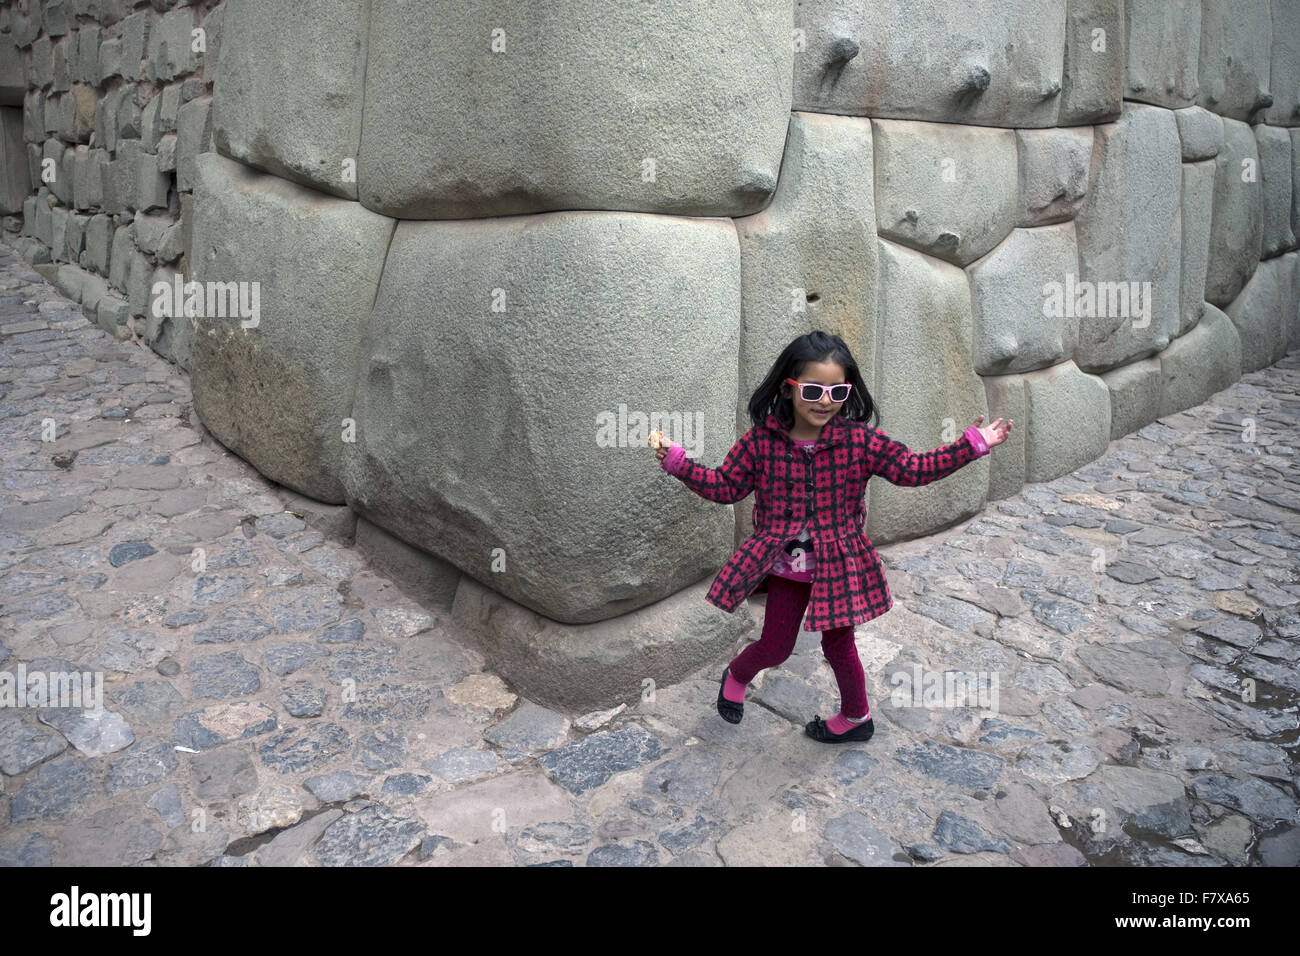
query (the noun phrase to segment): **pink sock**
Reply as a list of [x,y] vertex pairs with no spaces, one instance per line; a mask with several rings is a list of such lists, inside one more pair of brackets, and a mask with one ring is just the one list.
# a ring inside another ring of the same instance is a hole
[[723,689],[723,697],[728,700],[737,703],[743,703],[747,685],[735,680],[728,669]]
[[842,711],[826,721],[826,725],[830,732],[838,735],[846,732],[851,728],[859,726],[870,718],[869,708],[867,713],[861,721],[852,721],[844,715]]

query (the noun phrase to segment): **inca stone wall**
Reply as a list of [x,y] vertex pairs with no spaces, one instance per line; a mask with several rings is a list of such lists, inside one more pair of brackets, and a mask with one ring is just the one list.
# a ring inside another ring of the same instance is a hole
[[[877,543],[933,533],[1032,483],[1061,476],[1104,454],[1109,441],[1195,403],[1300,345],[1300,0],[680,0],[655,4],[274,0],[20,0],[0,8],[0,200],[11,241],[115,336],[138,336],[191,373],[197,417],[222,442],[270,478],[325,505],[356,511],[364,539],[423,566],[423,587],[481,633],[495,664],[537,698],[570,704],[628,690],[647,671],[671,679],[730,641],[747,620],[702,604],[703,588],[749,527],[749,507],[707,504],[661,473],[644,440],[660,426],[704,463],[716,466],[749,423],[743,406],[783,344],[813,327],[840,333],[855,351],[889,433],[919,450],[954,440],[977,414],[1016,419],[1010,441],[953,477],[921,490],[870,483],[867,533]],[[167,315],[161,289],[191,282],[195,315]],[[245,311],[216,316],[214,291],[243,291]]]

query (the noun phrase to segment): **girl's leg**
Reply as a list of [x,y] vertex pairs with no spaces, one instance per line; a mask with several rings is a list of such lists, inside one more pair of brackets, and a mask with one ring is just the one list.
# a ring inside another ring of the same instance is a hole
[[810,596],[811,584],[769,575],[767,579],[768,594],[762,634],[759,641],[749,645],[729,665],[730,679],[742,685],[748,684],[760,670],[781,664],[790,656],[796,643],[801,621]]
[[[839,718],[857,718],[870,716],[864,673],[854,639],[854,627],[847,626],[823,632],[822,645],[823,651],[834,672],[841,697],[841,708]],[[829,723],[833,732],[841,733],[840,727]]]

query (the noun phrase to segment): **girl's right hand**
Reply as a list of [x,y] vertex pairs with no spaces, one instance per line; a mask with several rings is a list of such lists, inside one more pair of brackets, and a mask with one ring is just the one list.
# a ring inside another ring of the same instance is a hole
[[654,449],[656,457],[661,462],[671,450],[673,446],[672,444],[666,444],[655,450]]

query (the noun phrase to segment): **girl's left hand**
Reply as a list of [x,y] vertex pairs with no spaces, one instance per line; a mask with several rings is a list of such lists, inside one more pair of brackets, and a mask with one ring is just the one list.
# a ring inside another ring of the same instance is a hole
[[994,421],[991,425],[980,427],[984,419],[984,415],[979,415],[973,423],[977,428],[987,444],[991,448],[1006,440],[1013,424],[1013,420],[1004,420],[1000,418]]

